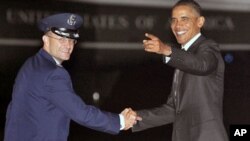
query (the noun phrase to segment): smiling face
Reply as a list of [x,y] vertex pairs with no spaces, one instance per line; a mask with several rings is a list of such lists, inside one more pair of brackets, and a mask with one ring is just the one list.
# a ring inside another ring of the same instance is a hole
[[172,10],[171,27],[172,31],[176,38],[178,43],[182,45],[184,45],[192,38],[197,34],[199,33],[203,25],[205,20],[204,17],[199,15],[191,6],[185,5],[181,5],[174,7],[174,9]]
[[44,46],[43,47],[48,53],[59,61],[62,62],[66,60],[69,60],[75,44],[75,40],[59,36],[51,32],[47,32],[43,37]]

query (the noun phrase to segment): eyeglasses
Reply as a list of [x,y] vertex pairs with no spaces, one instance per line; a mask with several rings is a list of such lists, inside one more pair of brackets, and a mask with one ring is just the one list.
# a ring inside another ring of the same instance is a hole
[[65,43],[76,44],[77,42],[77,40],[64,37],[58,38],[48,35],[45,35],[53,39],[55,39],[59,41],[61,43]]

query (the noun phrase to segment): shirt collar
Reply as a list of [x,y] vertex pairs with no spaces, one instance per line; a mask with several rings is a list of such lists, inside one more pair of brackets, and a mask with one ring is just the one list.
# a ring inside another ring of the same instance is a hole
[[182,50],[183,48],[186,52],[190,47],[201,35],[201,33],[199,33],[195,35],[191,40],[187,42],[184,46],[182,44]]
[[62,67],[62,64],[60,63],[63,63],[54,57],[53,58],[55,61],[57,65],[58,66]]

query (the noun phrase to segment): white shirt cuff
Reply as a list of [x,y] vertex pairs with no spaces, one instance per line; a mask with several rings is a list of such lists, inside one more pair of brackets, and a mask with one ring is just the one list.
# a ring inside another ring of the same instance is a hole
[[121,114],[119,114],[120,122],[120,130],[123,130],[125,127],[125,123],[124,116]]
[[166,56],[164,56],[165,60],[164,58],[164,63],[168,63],[171,58]]

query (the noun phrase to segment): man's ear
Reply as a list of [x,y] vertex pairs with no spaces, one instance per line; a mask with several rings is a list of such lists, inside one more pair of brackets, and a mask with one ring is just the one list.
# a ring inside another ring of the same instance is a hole
[[42,38],[43,42],[46,42],[47,40],[47,39],[46,35],[43,35]]
[[46,51],[48,48],[49,44],[49,40],[47,36],[45,35],[42,36],[43,43],[43,47]]
[[204,16],[200,16],[198,19],[198,27],[202,28],[205,22],[205,17]]
[[42,38],[44,45],[48,45],[48,37],[45,35],[43,35]]

